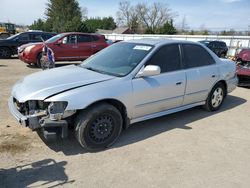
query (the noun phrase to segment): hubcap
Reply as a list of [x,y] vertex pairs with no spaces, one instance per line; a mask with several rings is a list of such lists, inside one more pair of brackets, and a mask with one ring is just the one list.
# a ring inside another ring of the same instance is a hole
[[215,109],[216,108],[222,103],[223,97],[223,92],[222,88],[217,88],[214,92],[212,96],[212,105]]
[[90,138],[94,141],[98,143],[102,143],[106,141],[112,134],[114,129],[114,122],[111,116],[105,115],[101,116],[100,116],[95,120],[93,122],[90,129]]

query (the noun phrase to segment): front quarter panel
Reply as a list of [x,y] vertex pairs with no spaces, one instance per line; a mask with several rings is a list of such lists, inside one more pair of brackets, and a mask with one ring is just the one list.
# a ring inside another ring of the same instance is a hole
[[130,119],[132,116],[132,89],[131,80],[129,79],[122,78],[119,78],[115,79],[99,83],[86,86],[79,88],[66,91],[55,95],[45,100],[46,102],[59,101],[67,101],[68,103],[66,110],[76,110],[85,109],[92,104],[97,102],[100,101],[108,99],[114,99],[119,101],[123,103],[127,110],[128,116]]

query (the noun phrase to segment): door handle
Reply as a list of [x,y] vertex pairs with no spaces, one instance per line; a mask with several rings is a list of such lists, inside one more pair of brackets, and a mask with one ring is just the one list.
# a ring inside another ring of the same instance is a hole
[[214,78],[217,76],[215,75],[210,76],[213,78]]
[[76,48],[75,49],[79,47],[77,46],[72,46],[72,48]]
[[95,48],[97,47],[97,45],[93,45],[90,47]]
[[181,82],[177,82],[176,85],[181,85],[183,83]]

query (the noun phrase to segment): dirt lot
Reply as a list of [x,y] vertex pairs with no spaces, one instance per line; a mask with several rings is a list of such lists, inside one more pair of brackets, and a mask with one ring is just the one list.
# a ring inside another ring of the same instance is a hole
[[31,132],[28,128],[21,127],[11,116],[8,111],[7,102],[12,85],[19,79],[26,75],[41,70],[28,67],[17,59],[11,60],[0,60],[0,183],[0,187],[32,187],[36,186],[47,187],[61,186],[66,187],[187,187],[216,187],[220,188],[239,187],[249,187],[250,181],[250,89],[238,88],[228,96],[221,110],[215,113],[210,113],[198,108],[193,109],[156,119],[133,125],[128,130],[124,131],[117,143],[108,150],[96,153],[85,153],[74,139],[72,134],[68,140],[45,144],[35,132]]

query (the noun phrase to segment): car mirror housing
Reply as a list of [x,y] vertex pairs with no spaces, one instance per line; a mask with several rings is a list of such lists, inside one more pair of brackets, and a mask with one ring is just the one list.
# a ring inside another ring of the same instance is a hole
[[63,43],[62,40],[58,40],[55,44],[57,45],[61,45]]
[[148,77],[158,75],[161,73],[161,68],[159,66],[155,65],[147,65],[146,67],[142,68],[136,76],[136,78],[144,77]]

